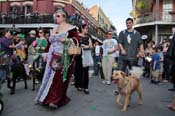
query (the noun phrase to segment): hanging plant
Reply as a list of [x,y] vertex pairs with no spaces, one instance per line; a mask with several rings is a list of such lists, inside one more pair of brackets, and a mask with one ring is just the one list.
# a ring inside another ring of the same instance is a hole
[[145,5],[143,1],[138,1],[138,3],[136,5],[137,8],[141,10],[145,8]]
[[130,16],[134,17],[132,18],[137,18],[141,16],[141,13],[137,11],[133,11],[133,9],[130,13]]
[[133,10],[129,13],[130,15],[130,16],[134,17],[134,11]]

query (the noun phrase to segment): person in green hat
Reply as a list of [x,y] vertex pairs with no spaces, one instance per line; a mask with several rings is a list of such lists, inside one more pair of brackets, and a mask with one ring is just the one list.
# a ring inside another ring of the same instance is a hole
[[17,35],[19,38],[20,39],[18,44],[16,44],[16,56],[18,56],[19,57],[21,61],[25,61],[24,60],[26,57],[25,49],[27,46],[25,43],[25,35],[24,34],[21,34]]

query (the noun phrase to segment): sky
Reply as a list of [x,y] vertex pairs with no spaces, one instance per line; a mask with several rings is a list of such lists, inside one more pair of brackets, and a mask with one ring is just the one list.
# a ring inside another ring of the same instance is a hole
[[78,1],[83,2],[84,6],[88,8],[92,7],[94,5],[99,4],[100,6],[103,10],[103,11],[106,15],[111,20],[112,24],[116,27],[117,31],[118,34],[121,30],[122,30],[126,28],[125,21],[128,17],[132,17],[128,14],[132,11],[132,0],[80,0]]

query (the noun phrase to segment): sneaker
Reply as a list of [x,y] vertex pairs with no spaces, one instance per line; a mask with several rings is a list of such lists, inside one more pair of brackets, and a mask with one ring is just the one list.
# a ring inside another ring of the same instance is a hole
[[82,88],[78,87],[77,89],[78,91],[82,91]]
[[71,83],[72,86],[76,84],[75,83],[73,80]]
[[108,83],[104,80],[101,82],[104,84]]
[[35,84],[39,84],[39,82],[36,78],[35,83]]
[[107,81],[107,85],[110,85],[112,83],[109,81]]
[[85,89],[84,92],[85,94],[89,94],[90,93],[88,89]]

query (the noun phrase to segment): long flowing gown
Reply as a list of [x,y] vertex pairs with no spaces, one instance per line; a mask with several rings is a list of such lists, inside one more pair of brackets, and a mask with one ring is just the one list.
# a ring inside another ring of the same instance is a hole
[[56,104],[54,105],[61,106],[67,104],[70,100],[67,96],[66,94],[72,72],[73,65],[70,65],[68,69],[67,78],[64,82],[63,79],[63,75],[62,70],[57,70],[56,72],[53,70],[51,68],[49,64],[50,61],[53,53],[55,52],[63,54],[63,50],[64,46],[63,43],[59,42],[58,40],[63,38],[70,37],[74,37],[78,38],[78,34],[76,28],[72,28],[74,29],[69,29],[69,31],[67,32],[62,33],[55,35],[51,35],[49,38],[49,40],[51,44],[49,48],[49,50],[47,58],[47,62],[43,79],[42,83],[36,97],[35,101],[47,105],[51,103]]

